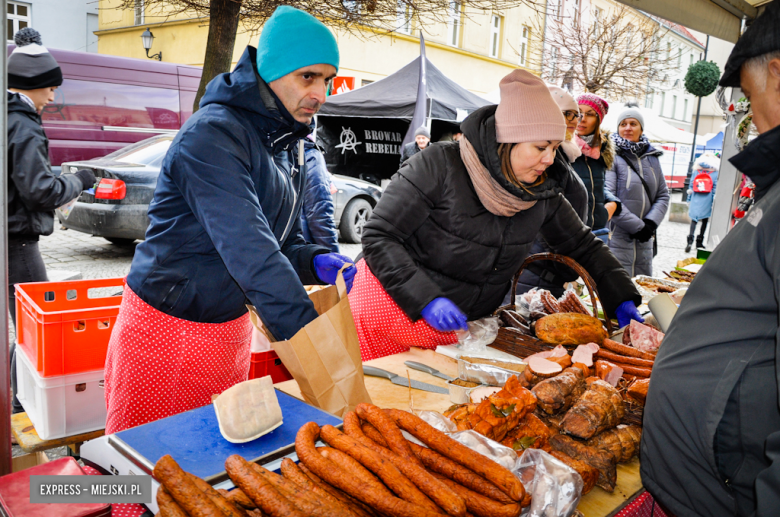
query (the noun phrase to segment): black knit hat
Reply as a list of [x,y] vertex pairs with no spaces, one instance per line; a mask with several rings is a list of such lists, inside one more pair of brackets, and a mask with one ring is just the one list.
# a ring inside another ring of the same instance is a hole
[[63,81],[62,72],[55,59],[43,45],[40,34],[34,29],[28,27],[22,29],[15,34],[14,39],[17,46],[8,58],[8,87],[23,90],[31,90],[61,85]]
[[733,49],[726,63],[724,73],[719,83],[722,87],[740,87],[740,70],[745,61],[775,51],[780,51],[780,0],[775,0],[766,6],[764,13],[755,20],[739,39]]

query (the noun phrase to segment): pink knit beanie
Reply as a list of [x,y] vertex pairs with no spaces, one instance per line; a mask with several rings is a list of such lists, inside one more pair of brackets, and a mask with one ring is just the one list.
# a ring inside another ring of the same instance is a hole
[[608,113],[609,105],[606,100],[594,94],[589,93],[585,93],[578,96],[576,100],[578,105],[587,105],[594,109],[599,116],[600,123]]
[[524,70],[516,69],[501,80],[499,85],[501,98],[495,114],[497,142],[502,143],[516,143],[534,141],[561,141],[565,139],[566,125],[561,110],[551,95],[545,83],[538,77]]

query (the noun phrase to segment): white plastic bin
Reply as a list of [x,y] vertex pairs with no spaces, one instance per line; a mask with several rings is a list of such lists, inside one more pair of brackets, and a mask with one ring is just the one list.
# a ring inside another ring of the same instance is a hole
[[104,371],[98,370],[68,375],[48,377],[41,377],[32,365],[23,348],[16,347],[17,397],[27,413],[41,439],[46,440],[61,438],[104,428],[107,413],[103,387]]

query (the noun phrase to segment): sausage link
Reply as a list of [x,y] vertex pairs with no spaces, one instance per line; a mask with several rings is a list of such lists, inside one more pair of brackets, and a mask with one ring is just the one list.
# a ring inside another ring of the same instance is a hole
[[415,415],[399,410],[392,409],[387,411],[391,418],[403,429],[410,433],[431,448],[483,476],[497,486],[514,501],[521,501],[525,494],[525,489],[521,482],[508,470],[485,456],[468,448],[434,428]]
[[248,462],[238,455],[232,455],[225,461],[225,468],[230,478],[257,506],[265,514],[275,517],[305,517],[304,513],[300,512],[295,506],[282,495],[267,481],[254,470]]
[[628,374],[629,375],[645,378],[651,378],[652,369],[646,368],[637,367],[632,365],[628,365],[617,363],[615,363],[616,365],[623,369],[624,376]]
[[248,517],[248,515],[241,506],[236,505],[228,500],[210,485],[202,479],[192,474],[188,473],[188,475],[198,489],[205,493],[224,515],[226,517]]
[[323,457],[331,461],[338,467],[354,476],[369,486],[376,490],[389,492],[380,480],[370,471],[358,461],[349,455],[336,448],[328,447],[318,447],[317,450]]
[[411,449],[421,460],[428,469],[444,476],[464,486],[493,500],[506,504],[510,504],[514,502],[502,491],[494,484],[478,474],[454,461],[428,448],[420,446],[410,442]]
[[[410,462],[386,448],[380,446],[365,435],[362,431],[358,417],[354,412],[348,412],[344,417],[344,432],[350,437],[378,454],[384,459],[391,462],[403,474],[426,495],[434,501],[436,505],[450,515],[465,517],[466,509],[465,502],[457,494],[436,478],[423,467],[421,461],[415,455],[415,462]],[[412,454],[407,442],[401,434],[401,438],[404,442],[405,448]]]
[[338,517],[344,515],[355,517],[354,514],[349,513],[345,514],[341,508],[330,504],[323,499],[318,498],[314,493],[298,485],[290,480],[268,470],[261,466],[254,463],[250,463],[251,468],[273,486],[277,491],[288,499],[298,510],[307,515],[314,517]]
[[329,505],[339,509],[342,515],[354,517],[366,517],[366,515],[358,509],[353,509],[346,505],[340,500],[332,495],[320,486],[311,481],[298,467],[290,458],[283,458],[281,465],[281,471],[284,477],[311,493],[317,497],[327,501]]
[[239,506],[247,510],[252,510],[257,509],[257,505],[239,488],[235,488],[227,492],[226,498],[234,504]]
[[[367,422],[362,422],[361,429],[366,436],[379,445],[387,448],[388,445],[384,438],[374,426]],[[410,450],[412,445],[410,444]]]
[[377,453],[362,445],[353,438],[344,434],[333,426],[327,425],[321,428],[321,439],[332,446],[351,456],[375,474],[399,497],[409,502],[438,513],[439,509],[434,502],[430,499],[389,461],[383,458]]
[[494,501],[482,495],[472,491],[450,480],[443,476],[439,476],[442,481],[465,500],[469,511],[477,517],[516,517],[520,515],[522,508],[519,503],[504,504]]
[[159,486],[157,493],[156,498],[161,517],[189,517],[185,511],[178,505],[164,487],[165,486]]
[[314,422],[309,422],[301,427],[296,435],[295,446],[296,452],[300,460],[315,474],[328,483],[375,508],[381,513],[394,517],[431,517],[439,514],[395,497],[385,489],[386,494],[372,489],[367,485],[336,466],[318,453],[315,447],[315,442],[320,434],[319,426]]
[[315,484],[330,494],[337,499],[341,501],[349,507],[357,510],[361,510],[369,517],[377,517],[377,514],[363,502],[358,500],[346,493],[322,480],[312,472],[301,462],[297,466],[301,472]]
[[596,354],[596,356],[607,360],[614,363],[619,363],[632,365],[644,368],[652,368],[654,364],[654,360],[650,360],[616,354],[606,350],[600,349]]
[[653,361],[656,357],[649,353],[641,351],[631,346],[628,346],[607,338],[602,343],[601,347],[617,354]]
[[360,403],[356,408],[355,412],[358,417],[374,426],[384,437],[388,447],[391,451],[405,459],[422,467],[422,463],[412,452],[409,447],[407,442],[398,426],[378,407],[372,404],[364,403]]
[[170,455],[165,455],[157,461],[153,471],[154,476],[165,488],[178,505],[188,514],[192,517],[223,517],[222,513],[216,505],[200,490],[196,486]]

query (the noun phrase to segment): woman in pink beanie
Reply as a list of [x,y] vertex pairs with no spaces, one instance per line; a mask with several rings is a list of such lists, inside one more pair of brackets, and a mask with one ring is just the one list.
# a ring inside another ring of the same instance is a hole
[[363,230],[364,260],[358,261],[355,280],[349,297],[364,361],[407,350],[412,346],[429,348],[457,342],[456,330],[466,329],[466,322],[490,315],[503,301],[513,277],[539,234],[554,251],[571,257],[585,267],[597,283],[607,314],[617,315],[623,326],[632,318],[641,319],[635,307],[642,301],[630,278],[605,245],[587,228],[560,192],[559,178],[568,173],[568,160],[555,157],[567,127],[561,111],[542,80],[527,71],[515,70],[500,81],[501,104],[483,107],[469,115],[461,125],[463,136],[458,142],[436,143],[409,159],[394,176]]

